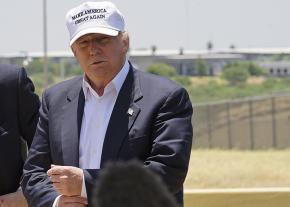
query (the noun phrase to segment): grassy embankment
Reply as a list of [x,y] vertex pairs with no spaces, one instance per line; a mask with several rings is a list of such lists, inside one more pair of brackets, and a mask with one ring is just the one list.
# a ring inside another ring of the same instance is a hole
[[276,93],[282,91],[287,91],[290,93],[290,78],[275,78],[253,77],[249,78],[246,84],[242,85],[234,86],[229,85],[227,82],[219,77],[191,77],[192,84],[187,87],[192,100],[194,103],[224,100],[254,96],[267,95],[272,93]]
[[223,150],[203,150],[192,150],[191,157],[187,178],[185,182],[185,188],[188,189],[213,188],[237,188],[270,187],[290,187],[290,149],[286,150],[275,150],[255,151]]

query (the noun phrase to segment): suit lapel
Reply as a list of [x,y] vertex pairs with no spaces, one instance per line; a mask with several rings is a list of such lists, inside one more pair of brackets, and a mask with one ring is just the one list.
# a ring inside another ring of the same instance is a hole
[[128,74],[120,91],[113,109],[107,129],[103,146],[101,162],[101,167],[103,167],[104,163],[109,160],[113,160],[117,158],[119,150],[125,137],[127,137],[130,130],[140,111],[140,109],[136,103],[142,96],[139,85],[138,77],[134,76],[134,69],[130,65],[130,69]]
[[74,166],[79,167],[79,139],[82,119],[84,107],[84,100],[85,102],[84,96],[81,85],[81,77],[79,82],[71,89],[66,98],[66,103],[63,107],[62,128],[62,141],[63,161],[64,165]]

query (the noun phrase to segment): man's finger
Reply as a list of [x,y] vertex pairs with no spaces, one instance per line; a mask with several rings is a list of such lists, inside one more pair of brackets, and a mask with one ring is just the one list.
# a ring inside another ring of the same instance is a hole
[[58,176],[60,175],[51,175],[50,178],[51,182],[54,183],[65,183],[69,182],[68,176],[64,175]]
[[56,175],[60,175],[60,172],[54,169],[49,169],[47,172],[48,177],[49,176]]
[[48,170],[47,173],[49,176],[54,175],[59,175],[63,173],[64,169],[64,167],[62,166],[54,166],[54,167]]

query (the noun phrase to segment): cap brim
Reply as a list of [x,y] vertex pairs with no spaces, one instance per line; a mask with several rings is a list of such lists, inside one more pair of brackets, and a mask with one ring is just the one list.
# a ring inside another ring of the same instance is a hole
[[70,46],[79,38],[84,35],[91,33],[105,34],[106,35],[113,36],[117,36],[119,32],[119,31],[109,28],[103,28],[99,27],[101,28],[90,28],[84,29],[79,32],[72,38],[70,42]]

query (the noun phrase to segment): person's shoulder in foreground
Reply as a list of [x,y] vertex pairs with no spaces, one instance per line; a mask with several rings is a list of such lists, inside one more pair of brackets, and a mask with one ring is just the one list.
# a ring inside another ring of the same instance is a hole
[[27,76],[25,69],[16,65],[0,64],[0,96],[2,97],[0,103],[0,166],[1,164],[0,173],[0,202],[5,206],[26,206],[26,202],[19,187],[20,178],[22,174],[23,160],[24,162],[26,151],[26,146],[30,147],[34,134],[38,118],[38,113],[40,102],[38,97],[34,92],[34,86],[31,80]]
[[[38,111],[40,103],[38,95],[34,91],[35,89],[33,83],[29,77],[28,77],[25,69],[16,65],[0,64],[0,94],[3,98],[0,103],[0,109],[1,113],[0,120],[0,124],[6,124],[7,128],[11,130],[8,134],[10,136],[17,137],[17,139],[23,138],[27,143],[29,148],[31,145],[35,130],[38,119]],[[4,144],[0,146],[4,148]]]

